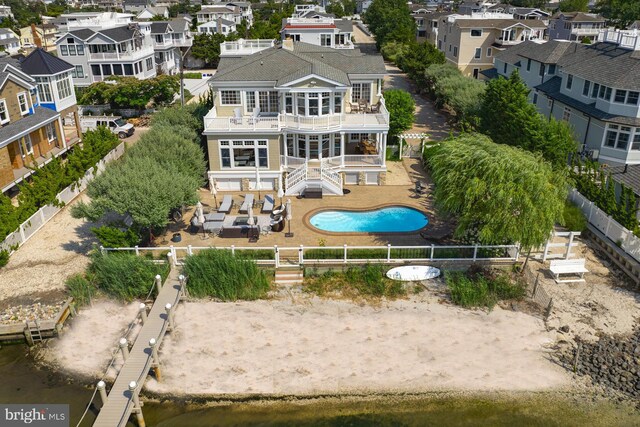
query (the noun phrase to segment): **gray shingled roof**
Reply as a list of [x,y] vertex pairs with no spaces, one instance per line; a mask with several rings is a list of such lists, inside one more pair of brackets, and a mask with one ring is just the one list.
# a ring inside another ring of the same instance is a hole
[[616,44],[602,42],[589,45],[573,43],[558,62],[565,73],[574,74],[588,80],[594,81],[615,88],[620,88],[630,90],[640,90],[640,51],[619,48]]
[[240,60],[226,61],[224,57],[219,64],[217,73],[212,77],[211,82],[224,81],[274,81],[276,85],[282,85],[311,74],[314,74],[345,85],[350,85],[348,74],[385,74],[386,70],[381,55],[364,55],[359,50],[339,51],[299,42],[294,44],[294,50],[292,51],[279,47],[270,48],[255,54],[245,57]]
[[527,41],[511,47],[496,54],[495,57],[503,61],[513,64],[521,58],[519,57],[529,58],[547,64],[555,64],[564,54],[568,50],[572,44],[571,42],[559,40],[553,40],[545,43],[538,43],[531,41]]
[[616,181],[621,183],[625,185],[633,190],[635,194],[640,195],[640,165],[628,165],[626,166],[610,166],[606,169],[611,173],[612,178]]
[[546,82],[534,88],[544,93],[551,98],[556,100],[566,105],[589,115],[603,121],[615,123],[632,126],[640,126],[640,118],[621,116],[607,113],[600,110],[595,107],[595,102],[591,104],[586,104],[566,95],[562,94],[560,91],[562,81],[560,77],[556,76]]
[[130,40],[135,36],[136,30],[128,27],[129,26],[120,26],[122,27],[117,27],[101,30],[98,32],[112,39],[117,42],[120,42]]
[[514,19],[492,19],[488,18],[486,19],[456,19],[455,23],[460,28],[494,28],[503,29],[518,24],[524,25],[530,28],[544,28],[548,27],[540,20],[536,19],[528,19],[524,20]]
[[38,106],[34,108],[34,113],[19,120],[8,124],[0,128],[0,147],[4,146],[27,133],[31,129],[39,125],[43,125],[50,122],[59,117],[59,113],[53,110]]
[[563,15],[566,21],[575,22],[605,22],[605,18],[599,15],[595,14],[589,14],[581,12],[560,12],[552,16],[553,19],[558,19]]
[[347,32],[352,33],[353,31],[353,24],[351,20],[343,19],[336,19],[335,21],[334,19],[334,23],[338,29],[342,32]]
[[25,73],[32,76],[45,75],[53,75],[73,69],[73,65],[57,57],[46,52],[46,51],[38,47],[25,58],[21,62],[20,67]]
[[79,30],[74,30],[69,32],[69,33],[82,40],[86,40],[95,34],[95,31],[94,31],[90,29],[77,29]]
[[169,21],[169,24],[174,31],[175,32],[180,32],[178,33],[184,32],[188,30],[190,26],[190,22],[183,18],[177,18]]
[[169,22],[163,21],[158,21],[156,22],[152,22],[150,26],[151,35],[152,34],[163,34],[167,33],[167,30],[169,26]]

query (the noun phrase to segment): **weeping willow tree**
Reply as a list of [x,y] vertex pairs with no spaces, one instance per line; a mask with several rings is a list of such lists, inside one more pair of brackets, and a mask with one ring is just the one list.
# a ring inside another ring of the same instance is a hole
[[497,244],[520,243],[527,251],[546,242],[555,223],[561,221],[568,188],[565,173],[555,170],[539,155],[514,147],[493,143],[486,135],[468,134],[444,142],[427,153],[427,161],[436,185],[435,195],[438,205],[444,210],[457,216],[459,221],[456,236],[472,236],[481,244]]

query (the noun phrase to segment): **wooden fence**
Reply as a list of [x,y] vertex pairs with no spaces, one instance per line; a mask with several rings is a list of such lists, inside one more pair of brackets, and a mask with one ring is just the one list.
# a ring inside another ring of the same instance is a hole
[[[39,230],[63,208],[49,204],[41,208],[24,222],[13,232],[8,235],[0,244],[0,250],[6,250],[11,253],[25,242]],[[60,192],[56,197],[61,206],[67,205],[85,190],[89,182],[93,180],[95,176],[103,172],[108,163],[119,158],[124,154],[125,146],[123,142],[111,151],[93,167],[88,170],[83,177],[78,182],[67,187]]]

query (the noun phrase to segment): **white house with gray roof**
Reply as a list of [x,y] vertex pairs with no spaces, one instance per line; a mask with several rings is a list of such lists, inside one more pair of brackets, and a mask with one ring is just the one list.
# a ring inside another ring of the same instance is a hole
[[173,75],[179,72],[181,56],[193,44],[193,38],[190,31],[190,23],[185,19],[181,18],[177,18],[169,21],[157,21],[144,23],[140,23],[141,30],[143,34],[149,34],[153,42],[154,54],[154,60],[156,67],[156,72],[159,74]]
[[221,191],[247,191],[255,189],[258,178],[263,190],[277,190],[281,184],[288,195],[304,193],[308,189],[321,189],[324,194],[343,195],[343,185],[382,185],[386,179],[385,157],[389,118],[381,88],[386,69],[381,56],[364,54],[358,49],[340,50],[287,40],[281,45],[273,45],[246,56],[222,56],[216,74],[210,79],[210,85],[215,94],[214,106],[204,118],[204,134],[208,139],[209,175]]
[[61,36],[56,42],[58,53],[61,58],[70,63],[78,70],[74,79],[76,86],[87,86],[92,83],[102,81],[111,76],[127,76],[145,79],[157,76],[154,58],[154,46],[150,36],[143,34],[137,24],[130,24],[125,26],[97,30],[87,29],[81,29],[69,31]]
[[303,12],[296,12],[293,17],[283,19],[280,33],[282,41],[289,38],[296,42],[300,42],[338,49],[353,49],[354,45],[352,41],[353,29],[353,24],[351,20],[345,19],[336,19],[333,15],[324,13],[315,9],[311,9]]
[[495,73],[506,78],[516,69],[531,89],[530,99],[543,115],[566,121],[571,125],[584,153],[607,164],[616,165],[631,165],[640,164],[640,32],[602,31],[597,42],[590,45],[558,40],[540,44],[527,42],[500,53],[495,57]]

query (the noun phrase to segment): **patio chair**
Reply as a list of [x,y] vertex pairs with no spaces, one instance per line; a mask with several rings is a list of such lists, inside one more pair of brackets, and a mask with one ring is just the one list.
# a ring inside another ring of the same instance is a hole
[[273,210],[274,206],[274,202],[275,200],[273,194],[268,194],[270,195],[265,195],[261,210],[262,213],[271,213]]
[[224,195],[223,200],[218,209],[219,214],[220,213],[230,213],[231,210],[234,204],[233,199],[231,195]]
[[360,109],[358,103],[349,103],[351,112],[354,113],[358,113]]
[[253,110],[251,118],[251,124],[254,125],[259,121],[259,115],[261,110],[260,107],[255,107]]
[[240,213],[247,213],[249,208],[252,208],[254,204],[254,195],[252,194],[246,194],[243,202],[239,210]]
[[373,113],[379,113],[380,111],[380,102],[377,103],[370,106],[370,112]]
[[362,112],[366,112],[369,104],[367,100],[363,99],[359,99],[358,102],[359,108]]

